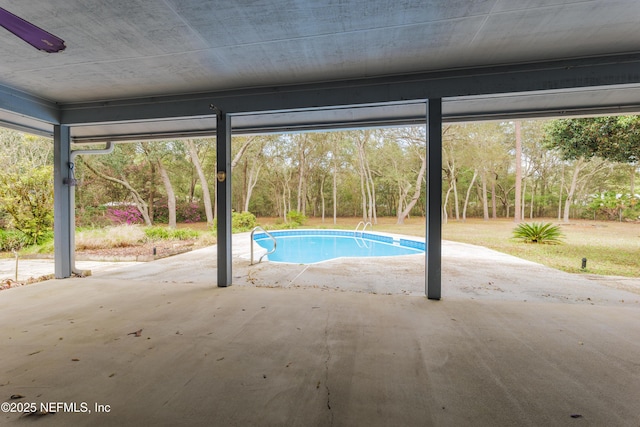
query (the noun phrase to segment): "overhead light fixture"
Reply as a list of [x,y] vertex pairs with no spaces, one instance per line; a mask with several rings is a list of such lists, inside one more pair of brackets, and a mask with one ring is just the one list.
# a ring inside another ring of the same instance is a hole
[[0,25],[35,48],[46,52],[53,53],[62,51],[66,48],[64,40],[40,28],[0,7]]

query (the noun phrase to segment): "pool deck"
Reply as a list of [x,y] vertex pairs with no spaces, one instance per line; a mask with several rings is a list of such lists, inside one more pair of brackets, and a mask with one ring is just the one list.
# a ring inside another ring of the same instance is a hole
[[[443,300],[434,302],[424,298],[424,256],[362,260],[339,260],[307,266],[264,263],[248,266],[248,235],[234,235],[234,287],[215,288],[215,246],[148,263],[96,266],[92,277],[49,281],[0,292],[1,343],[0,402],[87,402],[92,413],[62,412],[31,420],[14,413],[0,412],[0,425],[21,425],[30,421],[49,426],[209,425],[322,426],[416,426],[609,425],[638,427],[640,416],[640,279],[604,278],[568,274],[472,245],[443,242]],[[95,404],[109,405],[109,412],[96,413]],[[10,400],[16,393],[25,397]]]

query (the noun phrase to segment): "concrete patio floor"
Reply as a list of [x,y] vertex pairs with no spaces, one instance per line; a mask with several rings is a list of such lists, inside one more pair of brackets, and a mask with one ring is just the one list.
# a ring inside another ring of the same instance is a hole
[[[568,274],[471,245],[443,242],[443,300],[431,302],[424,297],[424,257],[365,261],[342,260],[309,266],[274,264],[248,265],[246,246],[234,235],[234,287],[215,288],[215,246],[148,263],[94,268],[94,276],[43,282],[0,292],[1,343],[0,400],[10,403],[9,409],[18,409],[18,403],[66,402],[56,414],[26,417],[15,412],[0,411],[0,425],[40,424],[50,426],[209,425],[376,426],[506,426],[521,425],[640,426],[640,284],[638,279],[588,277]],[[108,405],[109,412],[96,412],[96,404]],[[69,411],[76,402],[78,413]]]

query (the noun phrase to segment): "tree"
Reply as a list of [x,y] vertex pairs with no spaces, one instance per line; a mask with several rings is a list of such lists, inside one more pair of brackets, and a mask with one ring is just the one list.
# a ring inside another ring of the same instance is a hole
[[358,168],[360,175],[362,201],[363,217],[363,221],[377,224],[376,201],[375,186],[366,150],[367,144],[371,140],[372,132],[370,129],[357,132],[354,136],[354,141],[356,145],[358,154]]
[[28,169],[21,172],[7,173],[0,173],[0,208],[11,216],[14,228],[22,232],[27,238],[29,244],[37,244],[53,226],[53,168],[49,166],[41,166],[36,168]]
[[[427,164],[426,151],[426,136],[424,127],[413,127],[411,128],[402,129],[397,138],[402,143],[406,146],[405,156],[399,161],[406,164],[410,163],[407,158],[409,154],[415,154],[420,163],[420,167],[416,176],[413,195],[408,202],[404,200],[408,194],[410,186],[401,187],[401,191],[398,203],[397,224],[402,224],[416,204],[421,194]],[[405,172],[404,179],[409,179]]]
[[28,244],[37,243],[50,231],[53,223],[53,189],[52,176],[53,146],[51,139],[31,135],[8,129],[0,129],[0,163],[2,167],[0,171],[0,225],[6,217],[12,226],[26,236]]
[[[502,123],[496,122],[483,122],[458,125],[454,132],[456,138],[460,139],[462,145],[466,147],[463,159],[466,167],[472,168],[474,175],[480,178],[480,198],[482,202],[483,220],[489,220],[489,186],[491,186],[492,199],[490,203],[494,204],[497,197],[495,189],[497,179],[500,175],[502,170],[505,170],[509,159],[506,141],[508,140],[505,134]],[[466,209],[465,207],[463,216],[466,217]]]
[[640,160],[640,116],[614,116],[557,120],[550,122],[547,128],[548,138],[548,146],[558,150],[565,159],[576,159],[581,157],[587,159],[598,157],[619,163],[625,163],[631,165],[630,194],[635,194],[634,182],[637,167]]
[[[242,190],[241,194],[242,198],[242,212],[249,212],[251,199],[253,191],[258,182],[261,170],[264,165],[263,150],[268,140],[273,137],[265,136],[255,136],[246,139],[241,148],[236,155],[237,161],[242,163],[242,172],[234,174],[238,177],[241,173]],[[232,168],[235,166],[232,163]]]
[[200,181],[203,194],[203,198],[205,209],[205,213],[207,221],[207,226],[211,227],[213,225],[214,217],[208,183],[201,163],[199,159],[196,146],[193,140],[189,139],[185,141],[185,142],[192,162],[198,175]]
[[159,173],[167,195],[168,219],[168,226],[171,228],[176,228],[176,196],[167,171],[162,162],[162,157],[167,155],[167,153],[171,151],[164,147],[160,148],[158,143],[154,144],[153,148],[150,147],[149,143],[141,143],[144,152],[152,166],[155,165]]
[[149,205],[138,191],[130,184],[126,178],[122,177],[121,179],[110,176],[98,170],[86,159],[84,159],[85,166],[92,172],[99,177],[105,180],[122,186],[128,191],[133,200],[136,207],[144,219],[145,225],[150,226],[153,224],[149,215]]
[[640,160],[640,116],[610,116],[602,117],[569,119],[553,120],[547,128],[549,139],[549,146],[559,150],[567,158],[574,158],[583,157],[587,159],[595,156],[620,163],[637,164]]
[[12,170],[30,169],[52,164],[53,160],[53,144],[51,139],[27,134],[12,130],[0,128],[0,163],[5,171]]
[[516,171],[515,190],[515,199],[514,222],[520,222],[524,217],[521,207],[522,201],[522,150],[521,127],[521,123],[517,120],[515,123],[515,144],[516,148],[515,153],[515,160],[516,162],[515,167]]
[[[547,127],[547,148],[556,149],[565,160],[575,160],[575,166],[565,205],[563,220],[569,222],[569,210],[577,184],[580,171],[592,157],[597,157],[615,162],[636,165],[640,159],[640,116],[624,116],[614,117],[603,117],[553,120]],[[636,168],[634,166],[631,176],[631,182],[632,192]]]

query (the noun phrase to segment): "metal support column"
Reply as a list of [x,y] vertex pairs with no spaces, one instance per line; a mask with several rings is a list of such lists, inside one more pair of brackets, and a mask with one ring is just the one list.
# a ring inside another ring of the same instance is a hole
[[217,160],[217,172],[216,176],[217,188],[216,196],[217,202],[217,282],[219,287],[226,287],[232,285],[232,215],[231,192],[231,126],[230,117],[225,113],[216,109],[217,127],[216,150]]
[[71,195],[72,187],[68,184],[71,177],[70,161],[71,143],[69,126],[55,125],[54,130],[54,244],[55,278],[66,278],[71,276],[72,272],[73,250],[72,244],[74,231],[72,217],[74,210],[71,205],[72,199]]
[[426,294],[429,299],[439,300],[441,296],[441,253],[442,233],[441,229],[442,216],[442,100],[438,98],[427,100],[427,139],[426,148],[427,164],[426,213],[426,241],[425,245],[426,251]]

